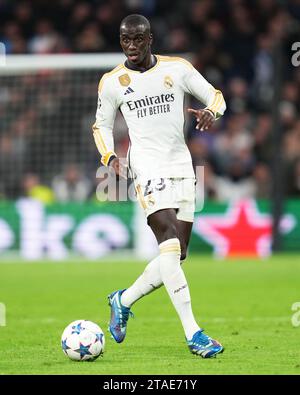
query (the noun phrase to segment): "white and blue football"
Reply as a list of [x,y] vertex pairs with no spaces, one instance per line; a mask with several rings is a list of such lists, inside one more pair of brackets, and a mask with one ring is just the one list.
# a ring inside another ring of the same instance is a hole
[[90,321],[86,320],[76,320],[68,325],[65,329],[62,335],[61,339],[61,343],[63,351],[71,360],[80,361],[92,361],[99,357],[104,352],[105,340],[104,334],[101,328],[96,324]]

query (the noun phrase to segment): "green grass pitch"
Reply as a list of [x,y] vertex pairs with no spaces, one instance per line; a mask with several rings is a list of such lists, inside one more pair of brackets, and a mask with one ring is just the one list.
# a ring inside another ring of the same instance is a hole
[[[110,313],[107,304],[107,295],[114,290],[125,288],[131,284],[142,271],[145,264],[137,262],[109,262],[104,260],[98,263],[85,262],[75,263],[12,263],[0,264],[0,301],[6,305],[8,325],[0,327],[0,374],[173,374],[300,374],[300,326],[294,327],[291,322],[292,312],[291,307],[294,302],[300,301],[300,256],[280,255],[265,261],[248,260],[216,261],[207,256],[193,256],[188,258],[184,268],[190,287],[194,312],[200,324],[208,334],[221,341],[225,348],[224,353],[215,358],[206,360],[190,354],[186,346],[181,325],[164,288],[160,289],[136,303],[133,309],[136,318],[129,320],[127,337],[123,344],[116,344],[106,331]],[[60,338],[64,327],[74,320],[83,318],[94,321],[102,327],[106,336],[106,349],[103,357],[93,362],[72,362],[61,351]]]

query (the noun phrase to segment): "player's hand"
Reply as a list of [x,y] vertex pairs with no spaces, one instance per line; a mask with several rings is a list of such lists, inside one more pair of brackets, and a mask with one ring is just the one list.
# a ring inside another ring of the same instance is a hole
[[197,110],[189,108],[187,111],[190,113],[191,113],[196,117],[197,123],[196,129],[200,130],[201,131],[207,130],[211,127],[215,120],[215,118],[210,110],[202,109]]
[[127,167],[124,162],[118,158],[114,158],[111,162],[109,166],[111,168],[114,170],[115,174],[125,179],[127,179]]

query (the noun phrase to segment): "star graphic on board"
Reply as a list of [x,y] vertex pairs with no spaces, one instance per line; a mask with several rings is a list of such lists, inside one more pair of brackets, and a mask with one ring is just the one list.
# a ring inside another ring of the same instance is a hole
[[80,344],[80,348],[78,349],[73,350],[79,353],[80,353],[80,358],[82,359],[84,356],[88,355],[92,355],[92,354],[89,350],[90,345],[86,346],[84,346],[81,342]]
[[73,326],[72,325],[72,330],[71,334],[77,333],[75,334],[80,334],[81,330],[85,329],[81,326],[81,323],[78,324]]
[[[262,214],[258,209],[254,200],[242,200],[231,204],[226,212],[222,214],[206,215],[202,214],[195,219],[195,226],[194,230],[204,239],[213,246],[215,255],[222,257],[231,256],[265,257],[269,255],[271,251],[272,231],[272,218],[270,214]],[[295,225],[295,218],[291,215],[284,215],[281,220],[280,225],[280,231],[283,233],[289,233]]]

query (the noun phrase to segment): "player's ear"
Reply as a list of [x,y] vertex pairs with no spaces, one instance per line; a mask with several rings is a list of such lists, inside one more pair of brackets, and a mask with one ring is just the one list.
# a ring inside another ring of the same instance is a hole
[[153,36],[151,32],[149,35],[149,46],[151,46],[153,42]]

